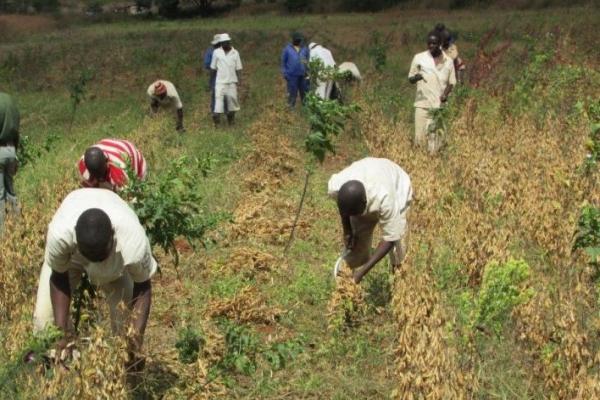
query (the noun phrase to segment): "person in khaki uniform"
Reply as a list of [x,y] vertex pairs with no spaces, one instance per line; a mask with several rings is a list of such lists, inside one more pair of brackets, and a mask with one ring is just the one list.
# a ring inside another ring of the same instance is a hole
[[456,78],[453,60],[442,51],[442,40],[438,31],[431,31],[427,39],[428,50],[417,54],[413,58],[408,76],[409,82],[417,85],[416,96],[414,104],[415,110],[415,144],[422,147],[427,143],[430,152],[434,153],[437,149],[437,139],[433,133],[435,127],[432,126],[433,120],[431,116],[431,111],[440,108],[447,100],[449,95],[456,83]]
[[[336,200],[344,234],[344,245],[347,251],[345,261],[353,271],[354,282],[358,283],[384,257],[389,254],[393,270],[400,266],[407,252],[408,240],[408,215],[413,193],[410,178],[402,168],[388,159],[368,157],[353,163],[348,167],[336,174],[332,175],[328,183],[328,195]],[[383,236],[373,254],[370,254],[374,230],[378,223],[381,228]]]
[[44,261],[41,271],[33,319],[34,333],[40,332],[52,323],[66,334],[56,347],[60,354],[74,334],[70,314],[71,295],[77,288],[85,271],[91,284],[103,291],[109,306],[113,333],[122,334],[130,321],[134,332],[129,349],[135,355],[141,348],[151,304],[151,279],[157,269],[157,264],[152,255],[149,240],[134,211],[115,193],[106,189],[84,188],[73,191],[65,198],[49,224],[46,243]]

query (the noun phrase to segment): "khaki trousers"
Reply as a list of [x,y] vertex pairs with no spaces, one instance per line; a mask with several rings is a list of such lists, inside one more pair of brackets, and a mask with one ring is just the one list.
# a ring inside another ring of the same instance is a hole
[[415,108],[415,135],[414,142],[416,146],[422,147],[426,147],[428,141],[430,125],[433,123],[433,119],[431,118],[429,113],[429,109],[423,108]]
[[[114,281],[100,287],[104,294],[109,305],[112,329],[114,334],[121,333],[127,322],[130,313],[127,305],[131,302],[133,293],[133,281],[128,273],[124,273],[120,278]],[[54,317],[52,304],[50,294],[50,278],[52,273],[51,269],[45,262],[41,271],[33,319],[34,333],[40,332],[49,325],[54,323]],[[72,262],[68,272],[71,292],[72,296],[78,287],[84,270],[82,266]],[[120,304],[122,301],[124,305]]]
[[[352,217],[350,218],[353,234],[355,238],[354,249],[344,258],[349,267],[353,269],[364,265],[370,258],[374,230],[378,222],[377,215],[365,215],[367,216]],[[389,254],[390,262],[393,267],[399,266],[405,258],[407,252],[409,236],[408,222],[409,206],[407,206],[401,215],[404,228],[400,240],[394,242],[394,246]]]

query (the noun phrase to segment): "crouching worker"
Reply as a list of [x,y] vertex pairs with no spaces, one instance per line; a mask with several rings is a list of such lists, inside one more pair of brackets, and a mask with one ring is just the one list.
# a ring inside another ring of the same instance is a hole
[[128,168],[132,171],[136,178],[140,180],[144,180],[146,176],[147,167],[145,159],[139,150],[130,142],[126,140],[114,139],[104,139],[88,148],[80,159],[77,165],[82,187],[89,187],[102,188],[117,191],[124,187],[127,183],[128,178],[127,173]]
[[153,114],[157,113],[160,107],[174,109],[176,112],[176,130],[180,132],[184,132],[183,121],[183,106],[181,100],[175,87],[171,82],[164,80],[157,80],[148,87],[147,93],[151,101],[151,110]]
[[[42,267],[33,318],[34,333],[39,332],[52,323],[66,334],[57,345],[57,354],[61,354],[75,332],[70,316],[71,298],[85,272],[91,284],[103,291],[109,306],[113,334],[123,334],[130,325],[134,333],[129,343],[130,354],[137,354],[141,349],[151,304],[151,279],[157,269],[157,263],[153,257],[149,240],[134,211],[113,191],[84,188],[73,191],[65,198],[49,224],[46,243],[44,262]],[[131,357],[130,362],[132,367],[139,359]]]
[[[393,270],[400,265],[406,254],[408,242],[408,234],[407,217],[412,197],[411,181],[407,173],[395,163],[387,159],[369,157],[353,163],[348,167],[331,177],[328,184],[328,194],[336,200],[342,224],[344,237],[344,245],[349,252],[344,259],[351,269],[352,267],[354,280],[357,284],[383,257],[389,254]],[[373,232],[379,222],[383,236],[373,254],[370,254]]]

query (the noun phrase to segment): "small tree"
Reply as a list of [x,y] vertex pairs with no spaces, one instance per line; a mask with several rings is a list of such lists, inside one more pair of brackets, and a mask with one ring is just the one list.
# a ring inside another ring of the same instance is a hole
[[[359,110],[358,106],[354,104],[344,105],[336,100],[322,99],[315,92],[315,84],[305,98],[305,105],[309,118],[310,129],[305,141],[305,150],[309,153],[303,190],[288,242],[284,251],[286,254],[293,240],[298,220],[302,209],[310,179],[317,161],[322,164],[328,152],[335,153],[335,148],[331,138],[343,132],[346,123],[352,114]],[[344,80],[347,73],[340,73],[335,67],[325,67],[320,59],[309,62],[309,71],[312,82],[335,80]]]
[[69,131],[71,131],[72,127],[76,114],[78,108],[80,104],[85,98],[87,94],[87,86],[90,81],[94,78],[95,72],[92,68],[85,68],[80,70],[78,74],[69,86],[69,89],[72,107],[70,123],[69,124]]

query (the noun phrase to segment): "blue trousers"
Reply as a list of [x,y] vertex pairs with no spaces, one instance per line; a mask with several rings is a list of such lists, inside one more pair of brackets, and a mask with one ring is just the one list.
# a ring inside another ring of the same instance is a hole
[[299,93],[301,101],[304,101],[305,95],[309,88],[309,83],[307,79],[303,76],[291,76],[287,77],[286,76],[288,95],[288,105],[291,107],[295,107],[296,99]]

